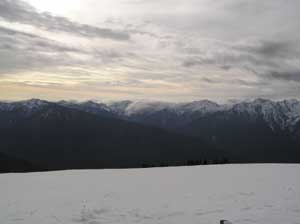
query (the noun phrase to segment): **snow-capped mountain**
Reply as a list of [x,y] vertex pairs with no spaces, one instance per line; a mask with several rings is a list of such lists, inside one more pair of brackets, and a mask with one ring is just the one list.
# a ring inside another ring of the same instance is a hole
[[113,102],[108,105],[111,109],[119,114],[122,114],[127,116],[131,116],[145,114],[152,114],[163,111],[167,111],[181,115],[186,114],[190,114],[194,112],[199,112],[203,114],[208,113],[215,112],[224,109],[224,106],[211,101],[206,100],[189,102],[185,103],[175,103],[155,101],[145,101],[125,101]]
[[40,108],[46,105],[48,105],[49,102],[37,99],[29,99],[31,100],[27,100],[15,102],[0,102],[0,109],[3,110],[8,110],[6,111],[14,110],[19,108],[23,108],[27,110],[35,110]]
[[128,116],[142,114],[151,114],[164,110],[168,110],[172,105],[173,104],[163,102],[139,101],[135,101],[137,102],[132,102],[132,103],[128,105],[124,111],[124,114]]
[[[56,103],[61,106],[84,111],[90,113],[116,117],[161,127],[173,126],[178,127],[188,124],[200,118],[218,113],[224,113],[224,119],[226,118],[226,114],[233,115],[243,116],[254,122],[260,119],[267,123],[270,128],[274,131],[279,130],[285,130],[294,131],[296,127],[300,122],[300,101],[293,99],[289,100],[275,101],[264,99],[257,99],[250,101],[239,102],[233,103],[232,101],[227,104],[220,104],[207,100],[196,101],[184,103],[174,103],[154,101],[121,101],[106,103],[99,103],[92,101],[79,102],[75,101],[60,101]],[[5,111],[19,111],[25,114],[29,114],[39,110],[52,103],[43,100],[35,99],[16,102],[0,102],[0,110]],[[174,122],[179,124],[174,125]]]
[[175,104],[173,108],[179,114],[189,114],[197,112],[202,114],[213,113],[218,111],[225,110],[226,106],[224,105],[220,105],[214,102],[207,100],[204,100],[200,101],[192,101],[194,102],[185,103]]
[[125,114],[126,109],[133,103],[133,101],[125,100],[123,101],[111,102],[107,103],[107,105],[111,110],[113,113],[123,116],[121,115]]
[[257,99],[250,102],[244,102],[233,105],[228,111],[231,113],[245,114],[248,115],[249,119],[253,120],[257,120],[257,119],[262,117],[264,121],[268,123],[269,127],[273,130],[277,128],[283,130],[288,129],[292,130],[294,125],[296,125],[300,117],[300,102],[296,100],[287,100],[276,102],[270,100],[262,99]]
[[113,114],[112,109],[108,106],[106,104],[94,102],[94,101],[77,102],[75,101],[60,101],[57,103],[61,106],[67,107],[68,108],[75,109],[90,113],[95,114],[101,115],[112,116]]
[[[103,153],[109,153],[105,149],[117,149],[126,154],[128,150],[135,149],[130,156],[135,157],[140,152],[146,160],[148,151],[156,150],[153,155],[160,155],[156,162],[161,158],[162,148],[167,148],[166,155],[174,155],[175,147],[178,153],[174,161],[182,157],[181,150],[191,148],[185,159],[193,158],[194,153],[199,157],[209,155],[210,149],[216,149],[219,156],[223,155],[232,161],[245,162],[300,162],[300,153],[298,149],[300,145],[300,102],[295,100],[274,101],[263,99],[221,105],[207,100],[184,103],[153,102],[145,101],[122,101],[109,103],[62,101],[56,103],[34,99],[26,101],[0,103],[0,134],[2,142],[1,148],[6,148],[2,153],[8,153],[13,149],[24,157],[22,145],[28,144],[27,148],[39,153],[41,148],[47,149],[50,157],[55,151],[60,156],[60,147],[74,157],[72,149],[76,151],[76,159],[84,156],[87,149],[101,157],[97,150],[104,150]],[[84,153],[78,157],[78,153]],[[4,143],[8,146],[2,147]],[[142,147],[145,150],[139,151]]]
[[5,111],[14,111],[18,110],[20,112],[27,114],[29,114],[38,110],[39,110],[52,103],[43,100],[35,99],[32,99],[28,100],[21,101],[15,102],[0,102],[0,110]]
[[236,114],[241,116],[241,114],[254,122],[260,119],[266,122],[271,129],[275,131],[275,129],[286,130],[294,130],[294,126],[300,122],[300,101],[294,100],[273,101],[265,99],[254,99],[256,100],[242,102],[223,104],[218,104],[214,102],[206,100],[183,103],[150,102],[148,101],[126,101],[116,102],[107,106],[111,108],[111,111],[128,118],[136,121],[149,123],[151,119],[154,120],[152,125],[166,126],[168,119],[172,126],[176,120],[180,123],[186,124],[196,119],[218,113],[224,113],[229,115]]

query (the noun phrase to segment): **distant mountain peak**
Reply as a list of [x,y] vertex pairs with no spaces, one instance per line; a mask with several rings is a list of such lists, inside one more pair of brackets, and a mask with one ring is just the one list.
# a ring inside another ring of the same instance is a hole
[[48,105],[50,102],[43,100],[32,98],[34,99],[31,99],[19,102],[25,106],[32,108],[40,107],[41,106]]
[[257,98],[252,101],[252,102],[256,104],[273,103],[274,102],[268,99],[261,98]]
[[40,109],[52,103],[49,102],[44,100],[36,99],[28,99],[30,100],[26,100],[14,102],[8,103],[9,102],[0,103],[0,109],[8,111],[12,111],[17,109],[22,111],[26,114],[27,114]]

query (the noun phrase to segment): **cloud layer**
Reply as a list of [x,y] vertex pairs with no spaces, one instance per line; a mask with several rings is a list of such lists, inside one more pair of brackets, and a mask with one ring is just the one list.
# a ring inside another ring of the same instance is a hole
[[[24,98],[40,92],[44,98],[131,98],[147,98],[173,100],[173,101],[206,98],[217,100],[233,98],[258,97],[281,98],[298,97],[300,93],[300,23],[298,14],[300,7],[300,2],[295,0],[268,0],[264,1],[234,0],[211,1],[207,0],[180,0],[175,2],[168,0],[155,1],[137,0],[104,0],[100,2],[95,0],[80,1],[80,10],[58,15],[35,8],[34,1],[2,0],[0,4],[0,89],[3,98]],[[59,7],[59,1],[52,1]]]

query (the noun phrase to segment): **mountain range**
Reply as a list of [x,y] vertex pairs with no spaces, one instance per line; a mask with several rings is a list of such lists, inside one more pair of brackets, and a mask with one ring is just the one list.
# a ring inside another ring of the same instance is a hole
[[[100,168],[120,168],[166,165],[182,165],[189,161],[197,161],[197,163],[209,163],[209,161],[226,161],[242,163],[265,162],[300,162],[300,100],[289,100],[275,101],[264,99],[256,99],[251,101],[233,102],[226,104],[220,104],[206,100],[183,103],[177,103],[142,101],[121,101],[105,103],[90,101],[83,102],[67,101],[52,102],[36,99],[16,102],[0,102],[0,130],[1,142],[0,155],[22,164],[26,163],[27,167],[46,170],[59,169]],[[9,167],[8,171],[13,169]]]

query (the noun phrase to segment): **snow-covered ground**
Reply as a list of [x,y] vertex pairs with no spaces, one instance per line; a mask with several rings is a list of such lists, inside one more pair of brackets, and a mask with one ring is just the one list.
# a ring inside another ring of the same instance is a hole
[[0,224],[16,224],[20,223],[33,224],[98,224],[107,223],[116,224],[120,223],[125,224],[142,223],[161,224],[218,224],[220,219],[227,219],[237,224],[257,223],[262,224],[300,224],[300,165],[223,165],[213,166],[187,167],[121,170],[97,170],[67,171],[43,173],[19,174],[0,174]]

